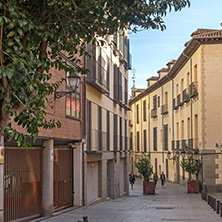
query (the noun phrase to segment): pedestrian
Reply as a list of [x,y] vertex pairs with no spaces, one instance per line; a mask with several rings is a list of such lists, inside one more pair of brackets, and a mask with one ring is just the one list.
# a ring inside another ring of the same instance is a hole
[[133,189],[133,186],[135,181],[135,177],[133,173],[131,173],[129,180],[131,185],[131,189]]
[[160,177],[162,184],[163,187],[165,180],[165,175],[163,171],[161,175],[160,176]]
[[158,179],[157,173],[154,173],[153,177],[154,183],[155,181],[155,186],[156,186]]

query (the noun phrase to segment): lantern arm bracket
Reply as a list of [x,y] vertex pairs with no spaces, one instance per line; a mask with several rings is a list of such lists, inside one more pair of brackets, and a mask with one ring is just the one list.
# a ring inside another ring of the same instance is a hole
[[74,90],[71,91],[55,91],[54,98],[54,100],[59,99],[69,94],[71,95],[72,92],[73,94]]

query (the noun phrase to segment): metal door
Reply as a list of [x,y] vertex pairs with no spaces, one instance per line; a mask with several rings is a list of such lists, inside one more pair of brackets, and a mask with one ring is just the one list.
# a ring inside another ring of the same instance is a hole
[[58,209],[70,206],[72,205],[72,150],[67,148],[68,149],[64,149],[60,148],[61,149],[55,149],[54,152],[54,209]]
[[22,148],[14,148],[5,148],[4,183],[4,221],[22,220],[35,217],[40,216],[41,212],[41,175],[42,157],[42,153],[41,148],[31,148],[27,151]]
[[110,161],[108,161],[107,164],[107,198],[110,198],[110,193],[111,185],[111,181],[110,166]]

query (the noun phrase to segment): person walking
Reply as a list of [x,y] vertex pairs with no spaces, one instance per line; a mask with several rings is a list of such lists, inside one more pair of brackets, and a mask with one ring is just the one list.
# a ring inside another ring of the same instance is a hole
[[133,190],[133,186],[135,181],[135,177],[133,173],[132,172],[129,179],[131,186],[132,191]]
[[161,181],[162,185],[163,187],[164,185],[165,179],[165,175],[163,171],[162,174],[160,176]]
[[155,186],[156,186],[158,179],[157,173],[154,173],[153,177],[154,183],[155,181]]

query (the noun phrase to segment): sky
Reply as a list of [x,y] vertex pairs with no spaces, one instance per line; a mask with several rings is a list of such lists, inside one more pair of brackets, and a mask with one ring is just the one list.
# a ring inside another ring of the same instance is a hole
[[220,23],[222,23],[222,0],[191,0],[191,6],[185,8],[181,11],[168,13],[164,19],[166,27],[166,31],[154,30],[147,30],[141,31],[136,34],[129,34],[130,42],[130,51],[132,55],[132,63],[133,69],[129,73],[129,86],[132,87],[132,74],[134,71],[136,78],[136,88],[147,88],[147,83],[146,79],[152,76],[158,76],[157,71],[162,68],[167,68],[166,64],[170,61],[178,58],[184,49],[184,44],[191,39],[190,35],[198,28],[221,29]]

